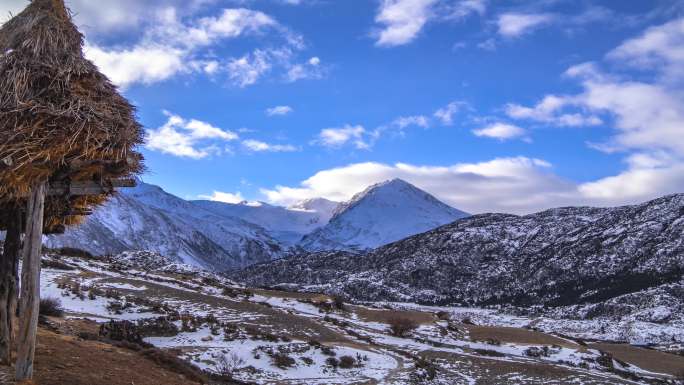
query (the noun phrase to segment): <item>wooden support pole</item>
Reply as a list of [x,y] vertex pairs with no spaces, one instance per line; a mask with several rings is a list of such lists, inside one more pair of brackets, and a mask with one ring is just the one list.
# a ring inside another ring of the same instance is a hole
[[7,227],[3,252],[0,262],[0,364],[11,365],[11,350],[13,341],[14,321],[16,314],[18,294],[18,263],[21,252],[21,244],[22,222],[21,211],[17,209],[7,209],[5,216]]
[[104,194],[113,192],[115,188],[124,187],[135,187],[137,182],[133,179],[114,179],[107,183],[100,183],[93,181],[84,181],[74,182],[70,184],[62,183],[54,183],[50,184],[47,195],[52,196],[70,195],[71,196],[96,195]]
[[41,183],[33,188],[30,194],[27,205],[25,235],[22,253],[23,261],[21,279],[20,313],[19,320],[19,333],[17,343],[18,348],[15,368],[16,372],[15,377],[18,382],[31,379],[33,375],[33,366],[35,351],[40,299],[40,277],[44,207],[47,183]]

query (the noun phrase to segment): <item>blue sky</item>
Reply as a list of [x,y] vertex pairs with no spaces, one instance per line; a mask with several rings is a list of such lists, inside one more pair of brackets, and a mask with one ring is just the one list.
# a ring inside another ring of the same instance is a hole
[[[634,1],[338,0],[207,0],[109,1],[67,0],[86,39],[86,53],[139,109],[139,118],[148,131],[148,143],[143,150],[150,171],[143,179],[184,198],[208,197],[233,202],[246,198],[285,205],[314,196],[343,201],[373,182],[402,177],[458,208],[472,212],[499,211],[525,213],[561,205],[612,205],[632,203],[684,189],[684,1]],[[24,0],[7,0],[0,11],[18,11]]]

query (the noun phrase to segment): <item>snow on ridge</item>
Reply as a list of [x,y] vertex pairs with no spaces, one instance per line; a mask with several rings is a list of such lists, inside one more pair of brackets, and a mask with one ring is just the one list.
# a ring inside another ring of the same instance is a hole
[[301,244],[306,250],[316,251],[329,249],[360,250],[375,248],[409,236],[427,231],[470,215],[445,204],[426,192],[400,179],[395,179],[371,186],[362,192],[357,194],[348,202],[339,205],[335,211],[331,220],[327,225],[304,238]]

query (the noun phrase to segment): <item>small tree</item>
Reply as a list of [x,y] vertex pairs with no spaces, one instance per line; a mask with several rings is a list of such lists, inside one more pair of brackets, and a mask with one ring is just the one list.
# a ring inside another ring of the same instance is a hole
[[403,338],[407,336],[411,332],[418,328],[418,324],[414,321],[408,318],[404,317],[393,317],[388,321],[389,325],[389,333],[394,336]]

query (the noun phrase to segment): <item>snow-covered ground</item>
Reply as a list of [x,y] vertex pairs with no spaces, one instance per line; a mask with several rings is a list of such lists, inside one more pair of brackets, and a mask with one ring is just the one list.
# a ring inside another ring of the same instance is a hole
[[[536,371],[527,368],[541,365],[550,368],[564,368],[565,374],[554,374],[562,383],[607,384],[642,383],[624,380],[600,363],[602,352],[560,338],[558,345],[487,340],[482,341],[472,338],[464,321],[483,326],[519,328],[534,326],[539,329],[561,329],[569,335],[581,336],[580,330],[573,334],[570,325],[550,319],[536,319],[504,314],[495,310],[451,307],[432,307],[406,303],[378,303],[371,306],[347,306],[346,311],[334,310],[326,298],[246,289],[222,277],[167,261],[150,266],[149,255],[126,254],[108,261],[88,261],[60,256],[61,261],[73,266],[75,270],[42,269],[41,296],[60,298],[68,317],[87,318],[100,322],[112,320],[148,320],[174,313],[183,315],[172,321],[179,332],[168,336],[148,336],[144,341],[160,348],[178,348],[183,358],[206,370],[224,372],[228,368],[236,378],[268,385],[280,381],[310,384],[346,384],[369,381],[380,384],[471,384],[497,370],[507,370],[505,383],[536,384]],[[403,337],[389,335],[387,320],[371,318],[385,310],[400,314],[418,314],[427,320]],[[667,374],[650,372],[635,365],[626,366],[610,357],[608,361],[617,370],[654,378],[668,378]],[[198,320],[198,324],[190,326],[182,318]],[[437,377],[431,378],[431,368],[436,368]],[[344,359],[351,363],[343,367],[339,365]],[[435,357],[426,362],[420,357]],[[163,304],[162,310],[152,304]]]

